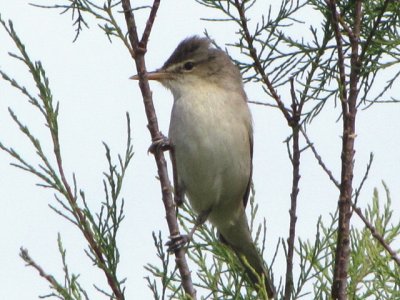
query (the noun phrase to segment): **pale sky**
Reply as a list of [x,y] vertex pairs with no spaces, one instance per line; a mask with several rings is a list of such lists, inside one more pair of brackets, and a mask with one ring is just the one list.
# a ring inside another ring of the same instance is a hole
[[[116,40],[111,44],[93,21],[76,42],[72,43],[74,32],[70,15],[60,15],[54,10],[45,10],[29,6],[27,1],[3,1],[0,11],[3,20],[11,19],[31,58],[41,60],[47,73],[55,100],[60,102],[60,138],[67,175],[71,180],[73,171],[91,206],[96,208],[103,199],[102,172],[107,168],[102,142],[107,142],[114,153],[123,153],[126,139],[125,112],[129,112],[131,116],[135,154],[125,181],[124,195],[126,216],[119,235],[121,258],[119,269],[120,278],[127,277],[126,299],[148,299],[152,296],[143,277],[149,275],[142,266],[149,262],[157,263],[151,233],[161,230],[164,238],[168,236],[154,158],[146,153],[150,142],[140,91],[136,83],[127,79],[135,73],[135,66],[127,50]],[[4,153],[0,153],[0,224],[2,240],[0,260],[0,299],[35,299],[49,292],[48,285],[33,269],[25,267],[18,255],[20,246],[27,248],[32,257],[47,271],[62,280],[61,261],[57,248],[57,232],[61,233],[71,272],[81,275],[81,281],[93,299],[106,299],[94,290],[93,283],[106,288],[103,274],[92,266],[84,253],[85,243],[77,229],[49,209],[48,203],[56,204],[52,192],[34,185],[39,181],[31,175],[8,165],[13,160]],[[255,127],[254,180],[260,220],[264,217],[268,220],[266,260],[270,261],[278,238],[288,236],[291,177],[291,169],[284,142],[290,131],[281,113],[273,108],[251,105]],[[400,146],[400,105],[389,104],[375,106],[358,114],[354,187],[360,183],[371,151],[376,155],[373,166],[358,203],[363,209],[371,201],[373,188],[378,187],[383,200],[384,194],[381,181],[385,181],[391,191],[393,208],[400,207],[399,160]],[[205,28],[220,46],[235,40],[235,27],[229,23],[212,23],[201,21],[200,17],[211,17],[211,12],[193,1],[170,1],[161,4],[151,36],[146,59],[148,69],[152,70],[163,64],[180,40],[194,34],[202,35]],[[321,215],[327,220],[330,213],[334,212],[339,194],[308,150],[302,155],[297,234],[305,238],[314,238],[317,219]],[[43,142],[45,149],[50,152],[50,139],[42,117],[19,92],[0,79],[0,141],[19,150],[30,161],[37,161],[32,148],[12,121],[7,110],[10,106]],[[323,113],[309,127],[309,135],[336,177],[340,175],[341,122],[335,123],[340,111],[330,102]],[[0,68],[36,93],[27,69],[22,64],[8,56],[7,52],[17,52],[6,32],[0,29]],[[160,127],[163,133],[167,134],[172,98],[169,92],[156,83],[151,83]],[[255,84],[245,86],[249,99],[272,102]],[[282,252],[276,264],[276,278],[284,273],[285,261]],[[137,25],[142,29],[148,11],[137,14]],[[288,94],[288,86],[278,88],[284,99]],[[400,94],[397,85],[392,95]],[[355,215],[352,223],[361,224]],[[298,30],[299,39],[304,31]],[[399,218],[398,210],[394,217]],[[310,21],[309,16],[303,18]]]

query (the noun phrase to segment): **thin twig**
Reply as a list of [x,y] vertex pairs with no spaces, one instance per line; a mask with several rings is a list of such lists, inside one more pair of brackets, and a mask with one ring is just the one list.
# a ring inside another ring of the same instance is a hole
[[[156,13],[161,0],[154,0],[152,8],[148,19],[147,24],[140,43],[138,37],[134,14],[133,14],[129,0],[123,0],[121,1],[128,29],[129,39],[135,54],[134,57],[138,74],[140,79],[139,82],[148,123],[148,128],[151,135],[152,141],[156,141],[163,137],[159,129],[152,98],[152,93],[149,86],[148,80],[143,76],[146,72],[146,69],[144,56],[146,51],[147,43],[155,18]],[[162,199],[166,213],[166,218],[169,229],[170,236],[175,236],[180,234],[175,209],[175,205],[172,197],[171,188],[171,184],[169,179],[166,161],[162,151],[154,151],[154,156],[156,161],[160,183],[161,185]],[[182,281],[182,285],[185,291],[192,299],[196,299],[196,291],[193,286],[191,275],[185,256],[185,250],[182,248],[175,251],[176,264],[181,276]]]
[[141,39],[139,46],[147,45],[151,30],[155,20],[156,14],[157,13],[160,2],[161,1],[155,0],[151,9],[150,14],[146,23],[146,26]]
[[339,26],[338,22],[338,15],[336,5],[336,0],[326,0],[327,5],[330,10],[331,14],[332,27],[333,27],[337,48],[338,57],[339,79],[340,99],[342,103],[342,110],[347,112],[345,105],[347,101],[347,96],[346,79],[345,68],[344,57],[342,37]]
[[62,182],[66,190],[66,194],[65,196],[70,204],[74,215],[80,225],[79,229],[80,228],[95,256],[99,267],[102,269],[106,276],[108,283],[114,294],[116,299],[121,300],[125,299],[123,292],[120,287],[119,283],[112,272],[107,266],[105,255],[100,245],[96,240],[93,232],[85,214],[78,206],[76,202],[76,199],[73,194],[70,186],[65,176],[61,158],[61,154],[59,149],[59,145],[58,140],[54,151],[55,153],[58,167]]
[[370,153],[370,158],[365,173],[361,182],[359,186],[356,190],[355,200],[352,204],[353,211],[357,214],[364,223],[366,226],[370,231],[372,235],[390,255],[391,257],[397,264],[400,268],[400,259],[396,252],[390,246],[385,240],[383,237],[377,230],[368,220],[363,214],[361,210],[357,205],[359,195],[362,188],[367,178],[368,178],[369,172],[371,168],[373,160],[373,153]]
[[251,100],[246,101],[250,104],[252,104],[266,106],[274,108],[276,108],[280,109],[280,107],[279,106],[275,104],[269,103],[259,101]]
[[[67,217],[67,215],[56,210],[60,215],[64,216],[80,229],[89,245],[91,251],[95,257],[94,261],[104,273],[116,299],[123,300],[124,296],[120,288],[120,284],[115,276],[107,265],[105,255],[101,246],[96,238],[91,226],[90,220],[87,219],[87,215],[77,204],[76,190],[73,192],[66,178],[63,165],[60,144],[58,134],[58,103],[54,108],[52,95],[45,72],[40,62],[33,63],[26,52],[25,47],[19,39],[13,28],[11,20],[8,27],[0,18],[0,21],[15,43],[19,50],[22,56],[20,58],[28,67],[39,90],[39,94],[42,104],[35,98],[29,97],[32,105],[38,108],[44,116],[51,135],[53,146],[53,150],[57,163],[57,168],[58,174],[56,173],[42,149],[39,140],[32,135],[27,127],[22,124],[14,113],[10,109],[10,113],[14,120],[19,126],[21,131],[28,137],[37,151],[37,154],[45,165],[38,165],[44,173],[37,170],[28,164],[15,152],[9,149],[0,146],[2,148],[17,159],[21,165],[15,165],[36,175],[45,182],[45,187],[52,187],[62,194],[68,202],[69,208],[56,197],[65,209],[72,214],[73,218]],[[41,275],[49,281],[51,281],[51,277],[45,275],[38,265],[34,264],[28,255],[26,250],[21,249],[21,257],[37,269]],[[13,85],[21,89],[17,83]]]
[[363,214],[360,208],[356,207],[353,203],[352,207],[355,212],[360,218],[364,223],[366,226],[370,231],[372,235],[381,245],[391,256],[391,257],[397,264],[400,268],[400,258],[395,250],[393,250],[383,237],[376,229],[366,218]]
[[367,168],[362,179],[358,188],[356,188],[354,200],[353,206],[356,206],[358,202],[358,199],[363,186],[367,178],[368,178],[369,172],[371,168],[374,156],[373,153],[370,153],[370,157],[369,161],[367,165]]
[[[372,164],[373,158],[372,152],[370,155],[370,159],[367,165],[367,169],[359,186],[356,190],[355,201],[351,203],[353,209],[363,222],[370,231],[373,236],[391,256],[394,261],[400,266],[400,259],[397,254],[384,239],[378,232],[377,230],[366,218],[359,207],[357,207],[357,199],[362,188],[367,178]],[[305,138],[308,145],[311,149],[320,166],[321,166],[330,179],[335,185],[340,190],[340,185],[338,181],[334,177],[332,173],[326,165],[316,149],[314,145],[310,140],[308,136],[305,132],[303,128],[299,128]]]
[[240,0],[235,0],[234,4],[239,14],[241,27],[243,31],[244,37],[248,45],[247,46],[250,55],[254,63],[254,68],[260,75],[263,81],[266,85],[269,91],[276,102],[281,111],[288,122],[291,120],[291,116],[288,110],[285,106],[280,97],[277,93],[264,69],[258,56],[257,51],[253,44],[253,39],[250,33],[248,28],[247,19],[245,15],[245,10],[244,8],[245,2],[240,3]]
[[308,145],[313,153],[319,164],[328,176],[338,189],[340,189],[340,184],[333,175],[331,171],[326,165],[317,151],[314,145],[309,138],[305,131],[303,127],[301,127],[300,130],[304,137]]
[[363,45],[361,53],[359,58],[359,62],[362,63],[364,61],[365,55],[369,46],[371,46],[372,39],[377,30],[378,27],[381,22],[382,17],[386,10],[388,5],[391,0],[386,0],[383,5],[381,10],[377,18],[375,19],[374,24],[367,38],[367,39]]
[[292,130],[292,157],[289,150],[288,153],[291,158],[293,174],[292,177],[291,204],[289,213],[290,217],[289,236],[287,240],[288,248],[286,259],[287,263],[285,283],[285,289],[284,300],[290,300],[293,289],[293,264],[295,233],[297,217],[296,215],[297,199],[299,191],[300,169],[300,158],[301,152],[299,144],[299,136],[300,122],[303,106],[305,101],[305,97],[302,97],[300,103],[296,97],[293,78],[290,79],[291,87],[291,96],[292,102],[291,109],[286,108],[280,97],[271,82],[262,65],[256,49],[253,44],[253,38],[250,33],[248,28],[247,19],[245,15],[245,2],[240,3],[240,0],[235,0],[234,4],[239,14],[241,28],[245,39],[247,43],[247,48],[254,63],[253,67],[260,76],[267,87],[269,92],[272,96],[276,103]]
[[285,286],[284,299],[289,300],[291,299],[293,288],[293,266],[294,246],[296,234],[296,224],[297,218],[296,214],[297,204],[297,199],[299,191],[300,171],[300,160],[301,152],[299,144],[299,130],[301,127],[300,122],[301,110],[303,106],[303,101],[298,102],[295,92],[293,77],[290,80],[292,105],[291,104],[292,112],[292,121],[288,123],[292,129],[292,152],[293,152],[291,161],[292,163],[292,177],[291,204],[289,214],[290,215],[289,236],[287,240],[287,244],[286,267]]
[[[60,293],[63,294],[64,289],[61,284],[59,284],[55,278],[51,275],[45,272],[42,267],[37,264],[30,256],[27,249],[23,248],[20,248],[20,257],[24,260],[27,265],[32,267],[37,270],[40,276],[50,283],[51,286]],[[68,295],[64,295],[62,296],[67,296],[68,298]]]

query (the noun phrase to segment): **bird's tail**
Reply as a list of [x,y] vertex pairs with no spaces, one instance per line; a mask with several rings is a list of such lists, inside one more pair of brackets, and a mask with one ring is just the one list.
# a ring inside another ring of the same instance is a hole
[[248,229],[247,219],[244,214],[244,219],[234,226],[230,226],[220,231],[220,237],[223,242],[232,248],[245,268],[247,274],[255,287],[259,287],[262,283],[259,279],[263,279],[268,296],[268,299],[273,299],[275,295],[275,288],[269,276],[267,269],[261,256],[252,240],[249,228]]
[[[264,280],[263,284],[265,285],[266,291],[268,295],[268,299],[274,299],[275,291],[274,287],[267,270],[262,259],[261,259],[260,254],[256,250],[249,258],[248,254],[242,253],[234,249],[236,254],[244,267],[248,275],[255,287],[258,287],[263,283],[259,280]],[[254,258],[254,254],[255,255],[260,258],[255,260],[251,261],[251,258]]]

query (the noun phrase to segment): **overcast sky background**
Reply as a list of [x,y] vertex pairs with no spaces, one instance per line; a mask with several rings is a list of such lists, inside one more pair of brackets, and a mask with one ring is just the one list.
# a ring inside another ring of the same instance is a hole
[[[131,114],[135,155],[125,181],[124,195],[126,216],[119,235],[121,257],[120,278],[127,277],[126,299],[149,299],[151,294],[143,278],[147,274],[143,268],[144,263],[157,261],[150,232],[162,230],[164,238],[168,235],[154,160],[147,152],[150,141],[140,92],[136,83],[127,78],[137,72],[128,52],[118,40],[110,44],[95,22],[90,22],[90,30],[84,30],[77,42],[72,43],[75,34],[70,15],[59,15],[57,11],[30,7],[27,1],[3,1],[0,10],[3,20],[11,19],[31,58],[42,61],[48,76],[55,100],[60,102],[60,137],[65,167],[69,179],[73,171],[91,206],[96,208],[103,199],[102,172],[107,168],[102,142],[107,142],[114,153],[123,153],[126,140],[126,128],[125,111]],[[48,272],[54,274],[61,280],[61,261],[57,248],[57,233],[61,232],[71,272],[81,274],[81,281],[95,300],[103,297],[94,292],[93,283],[106,288],[102,272],[94,269],[84,253],[85,243],[77,229],[49,209],[48,204],[55,203],[51,192],[35,186],[38,180],[31,175],[9,166],[12,159],[4,153],[0,153],[0,230],[2,238],[0,250],[0,299],[34,299],[49,292],[47,283],[32,268],[26,268],[18,255],[20,246],[28,248],[30,255]],[[266,260],[270,260],[279,237],[287,237],[289,218],[291,170],[284,141],[290,132],[280,112],[272,108],[251,105],[255,127],[254,179],[260,218],[267,218],[267,243]],[[394,208],[400,208],[400,186],[399,181],[400,159],[400,105],[374,105],[368,110],[359,112],[357,124],[356,157],[354,187],[359,185],[371,151],[375,154],[374,164],[359,201],[361,208],[371,202],[373,187],[378,187],[383,199],[384,193],[380,180],[385,181],[390,189]],[[201,21],[200,17],[213,17],[215,13],[192,1],[169,1],[161,4],[151,36],[146,61],[149,70],[160,67],[183,38],[195,34],[202,35],[205,28],[220,46],[234,41],[236,27],[228,23],[213,23]],[[303,237],[314,238],[316,221],[321,214],[326,221],[337,205],[338,193],[317,163],[309,150],[302,155],[297,233]],[[37,161],[31,146],[22,135],[9,116],[7,109],[11,107],[42,141],[47,151],[51,154],[50,139],[42,117],[21,94],[0,79],[0,141],[19,150],[30,161]],[[340,175],[341,122],[335,123],[340,111],[330,101],[322,113],[309,127],[309,135],[336,177]],[[0,67],[36,94],[26,66],[8,56],[7,52],[18,52],[6,32],[0,29]],[[161,130],[167,134],[172,98],[171,94],[155,82],[151,84]],[[245,85],[249,99],[272,102],[257,85]],[[284,274],[285,260],[281,254],[276,265],[277,276]],[[148,11],[137,13],[138,28],[143,29]],[[302,19],[317,25],[318,16],[309,11]],[[294,27],[293,31],[299,38],[305,34],[304,28]],[[287,86],[279,88],[279,93],[287,100],[288,90]],[[400,95],[400,88],[396,86],[391,94]],[[352,223],[361,224],[355,215]],[[259,6],[266,14],[268,6]]]

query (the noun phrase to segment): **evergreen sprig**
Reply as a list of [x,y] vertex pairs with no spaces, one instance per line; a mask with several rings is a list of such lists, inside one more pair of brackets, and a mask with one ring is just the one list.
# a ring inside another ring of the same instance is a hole
[[[59,103],[54,101],[47,75],[40,61],[33,61],[29,56],[24,45],[18,36],[11,21],[7,23],[0,18],[0,22],[15,44],[20,54],[9,54],[14,58],[25,64],[31,74],[37,89],[37,97],[4,71],[0,70],[1,77],[25,95],[32,106],[39,111],[43,117],[50,136],[52,151],[49,151],[42,146],[43,141],[36,137],[28,125],[24,124],[13,110],[9,108],[10,115],[20,130],[31,144],[37,156],[39,162],[35,163],[27,160],[16,150],[0,142],[0,149],[9,154],[16,161],[10,164],[16,167],[33,174],[39,179],[38,185],[55,191],[54,195],[57,205],[51,204],[49,205],[52,210],[72,223],[80,230],[87,242],[88,247],[85,251],[92,261],[106,276],[110,291],[97,287],[99,291],[112,299],[124,300],[124,279],[120,280],[117,274],[117,267],[120,259],[117,241],[117,233],[124,216],[124,202],[120,194],[126,172],[133,155],[130,121],[129,115],[127,113],[127,143],[124,155],[118,155],[118,165],[113,162],[110,148],[104,142],[108,171],[104,173],[105,178],[103,182],[105,194],[105,200],[101,205],[99,214],[94,214],[93,209],[88,206],[84,191],[79,189],[74,173],[70,181],[65,173],[60,142],[58,117],[59,113]],[[54,276],[45,272],[29,255],[27,250],[22,248],[20,255],[28,265],[34,267],[42,277],[48,281],[53,292],[45,297],[54,297],[62,299],[88,299],[87,294],[78,281],[79,276],[70,273],[66,263],[66,251],[62,246],[60,234],[58,240],[59,251],[62,258],[64,277],[64,285],[56,280]]]

